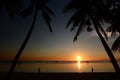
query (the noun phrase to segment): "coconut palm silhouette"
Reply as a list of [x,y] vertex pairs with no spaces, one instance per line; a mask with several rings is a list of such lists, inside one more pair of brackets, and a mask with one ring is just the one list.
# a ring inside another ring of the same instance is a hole
[[19,13],[22,8],[23,5],[22,4],[21,0],[0,0],[0,13],[2,9],[2,8],[6,9],[6,11],[10,14],[8,15],[13,16]]
[[107,5],[108,5],[109,8],[113,8],[111,9],[110,10],[112,14],[111,24],[107,29],[106,31],[109,32],[111,32],[111,36],[113,36],[117,34],[119,34],[118,38],[115,40],[113,44],[111,49],[114,51],[119,51],[120,53],[120,21],[119,23],[120,19],[120,0],[109,0]]
[[[87,32],[88,31],[94,30],[92,29],[94,28],[101,41],[101,43],[102,43],[105,50],[106,50],[107,54],[109,57],[115,70],[119,77],[120,73],[120,71],[119,66],[114,56],[104,38],[105,36],[106,40],[107,40],[107,36],[103,28],[103,25],[102,25],[104,21],[108,23],[114,22],[113,21],[113,14],[112,16],[111,12],[108,7],[108,3],[112,2],[111,1],[111,0],[110,1],[101,0],[97,1],[99,0],[71,0],[71,2],[65,6],[64,11],[65,12],[71,11],[71,10],[75,11],[72,13],[74,13],[68,22],[67,26],[65,27],[67,27],[72,23],[73,25],[71,29],[72,32],[77,26],[78,28],[76,34],[73,40],[74,41],[78,40],[77,39],[77,38],[82,31],[87,28]],[[93,27],[91,26],[92,24],[93,26]],[[103,38],[103,34],[104,36]]]
[[47,0],[30,0],[31,4],[27,7],[29,8],[24,9],[21,13],[20,15],[23,17],[25,17],[32,14],[33,12],[34,16],[33,14],[33,20],[29,30],[26,37],[23,42],[14,59],[11,66],[7,76],[6,79],[6,80],[10,80],[11,77],[14,71],[16,64],[19,59],[19,58],[23,51],[30,37],[35,26],[36,19],[38,14],[38,11],[41,11],[42,12],[42,16],[48,25],[50,32],[52,32],[52,29],[50,24],[51,20],[50,14],[51,15],[53,15],[53,11],[46,6],[46,3],[49,1]]

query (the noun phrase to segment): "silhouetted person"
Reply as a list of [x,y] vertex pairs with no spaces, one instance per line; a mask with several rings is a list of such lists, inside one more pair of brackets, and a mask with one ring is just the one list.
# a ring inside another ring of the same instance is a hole
[[94,71],[92,66],[91,71],[92,73]]
[[38,72],[40,73],[40,68],[38,68]]

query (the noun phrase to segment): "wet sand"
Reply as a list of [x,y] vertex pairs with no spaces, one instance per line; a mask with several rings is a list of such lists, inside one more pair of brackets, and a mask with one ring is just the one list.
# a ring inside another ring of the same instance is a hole
[[[116,76],[114,72],[100,72],[86,73],[88,72],[84,73],[34,73],[30,72],[32,73],[27,72],[29,73],[24,72],[26,73],[22,72],[18,72],[14,73],[11,80],[117,80]],[[4,80],[5,76],[6,76],[6,73],[0,72],[0,80]]]

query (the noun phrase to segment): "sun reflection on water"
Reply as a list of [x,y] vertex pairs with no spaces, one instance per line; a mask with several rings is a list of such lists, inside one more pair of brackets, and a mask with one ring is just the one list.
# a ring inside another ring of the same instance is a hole
[[78,67],[80,70],[80,61],[78,61]]
[[78,69],[80,69],[81,64],[80,63],[81,57],[79,56],[77,56],[78,65]]

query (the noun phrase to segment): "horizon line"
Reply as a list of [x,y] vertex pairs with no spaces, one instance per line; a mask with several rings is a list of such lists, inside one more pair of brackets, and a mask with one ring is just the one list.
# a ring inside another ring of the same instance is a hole
[[[73,61],[61,60],[41,60],[31,61],[23,60],[25,61],[20,61],[16,62],[19,64],[20,63],[75,63],[79,61],[75,60]],[[111,61],[109,60],[82,60],[79,62],[84,63],[111,63]],[[12,61],[0,61],[0,63],[12,63]],[[117,60],[117,62],[120,62],[120,60]]]

